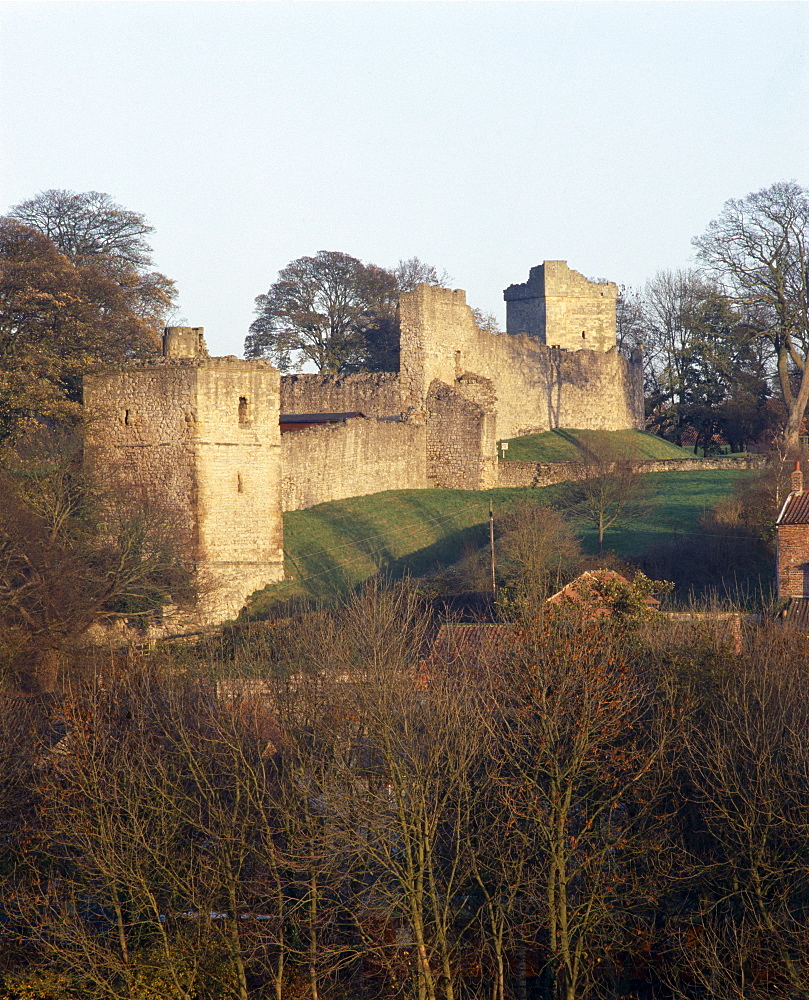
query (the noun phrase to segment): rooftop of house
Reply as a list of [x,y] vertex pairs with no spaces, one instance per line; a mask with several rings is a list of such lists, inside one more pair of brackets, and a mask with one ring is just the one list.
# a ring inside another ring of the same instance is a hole
[[[562,605],[590,603],[595,599],[604,606],[600,609],[603,614],[608,614],[610,601],[601,595],[598,588],[608,583],[616,583],[630,587],[631,583],[627,578],[614,570],[600,570],[586,571],[549,598],[546,603],[552,605]],[[658,607],[660,602],[650,596],[645,599],[645,603],[651,607]]]
[[791,598],[786,606],[782,611],[780,615],[781,619],[787,621],[803,630],[809,629],[809,599],[805,598]]

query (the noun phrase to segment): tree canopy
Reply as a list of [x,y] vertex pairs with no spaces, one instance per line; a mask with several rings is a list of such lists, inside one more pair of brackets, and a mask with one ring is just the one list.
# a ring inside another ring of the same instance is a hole
[[81,395],[81,377],[92,365],[146,356],[158,352],[156,316],[150,307],[142,311],[140,298],[102,267],[77,264],[58,250],[46,235],[9,217],[0,218],[0,438],[12,432],[21,420],[29,417],[65,420],[76,416]]
[[78,192],[51,188],[11,208],[9,217],[40,232],[78,268],[92,270],[118,286],[120,301],[127,311],[149,327],[154,338],[160,335],[176,293],[174,283],[160,272],[153,270],[152,250],[146,238],[154,230],[142,214],[124,208],[103,192]]
[[753,336],[767,343],[777,369],[778,380],[787,412],[783,436],[787,447],[796,447],[809,398],[809,204],[809,191],[794,182],[780,182],[740,199],[728,199],[719,216],[711,222],[706,232],[692,241],[704,269],[718,282],[744,315]]
[[107,194],[93,191],[79,193],[51,188],[15,206],[8,212],[11,217],[43,233],[58,249],[75,263],[85,265],[101,261],[108,268],[116,267],[142,271],[152,266],[151,249],[144,237],[154,231],[142,214],[128,210],[117,204]]
[[397,305],[399,292],[413,289],[419,283],[442,284],[448,277],[415,257],[400,263],[390,271],[338,251],[320,251],[315,255],[298,258],[285,267],[267,293],[256,297],[256,314],[245,343],[245,357],[269,357],[281,371],[297,370],[307,364],[313,364],[319,372],[340,373],[356,371],[395,370],[398,364],[398,332]]
[[695,271],[663,271],[647,283],[644,298],[633,302],[634,324],[629,338],[636,337],[638,325],[642,326],[646,358],[645,387],[649,427],[681,445],[684,432],[690,428],[697,432],[696,444],[709,452],[713,436],[722,433],[738,447],[759,436],[773,419],[766,359],[761,356],[739,309],[716,282]]

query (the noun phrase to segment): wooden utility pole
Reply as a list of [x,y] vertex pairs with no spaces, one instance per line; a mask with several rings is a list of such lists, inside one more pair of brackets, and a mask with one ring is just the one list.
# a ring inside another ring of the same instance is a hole
[[493,599],[496,601],[497,595],[495,567],[494,532],[494,521],[492,500],[490,498],[489,509],[489,525],[490,547],[491,579]]

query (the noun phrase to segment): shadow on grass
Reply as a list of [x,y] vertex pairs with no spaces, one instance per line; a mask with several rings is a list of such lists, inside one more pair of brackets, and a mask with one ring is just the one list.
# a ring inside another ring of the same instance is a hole
[[[419,578],[431,575],[457,563],[469,550],[483,548],[488,542],[488,525],[480,523],[464,528],[458,529],[431,543],[400,557],[393,555],[387,545],[381,544],[376,548],[366,547],[365,553],[369,561],[365,572],[353,574],[348,573],[344,558],[337,551],[315,550],[305,559],[293,563],[298,593],[284,594],[283,584],[270,586],[254,595],[248,607],[242,611],[239,621],[286,617],[317,606],[330,606],[341,603],[376,575],[392,582],[408,577]],[[358,518],[358,530],[362,525]]]
[[[576,452],[585,457],[592,460],[597,457],[593,449],[589,447],[572,432],[561,429],[555,429],[552,433],[556,436],[562,439],[575,448]],[[575,456],[571,456],[571,460],[575,460]]]
[[405,576],[421,577],[439,571],[457,563],[468,550],[482,548],[488,544],[488,524],[477,524],[470,527],[458,530],[427,546],[398,559],[392,560],[385,570],[393,579],[399,579]]

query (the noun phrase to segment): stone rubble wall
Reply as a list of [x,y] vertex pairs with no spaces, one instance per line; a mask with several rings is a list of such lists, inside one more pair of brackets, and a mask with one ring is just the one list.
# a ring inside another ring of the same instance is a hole
[[428,487],[426,429],[423,421],[419,423],[388,420],[354,418],[344,422],[285,433],[281,436],[282,453],[281,502],[283,510],[296,510],[310,507],[323,502],[396,489],[422,489]]
[[427,475],[432,487],[463,489],[485,489],[496,485],[495,433],[495,414],[485,402],[475,400],[462,393],[438,380],[434,380],[427,397]]
[[[238,611],[252,592],[283,578],[283,529],[280,504],[281,450],[279,419],[279,374],[271,365],[222,360],[202,365],[198,370],[196,443],[201,570],[221,588],[220,604],[227,600]],[[240,399],[245,402],[245,411],[240,413]]]
[[503,293],[507,304],[507,332],[512,335],[524,333],[537,338],[547,346],[557,346],[570,350],[591,349],[604,352],[616,346],[616,302],[619,292],[617,285],[611,282],[592,282],[577,271],[570,269],[565,261],[546,261],[530,270],[528,282],[509,286]]
[[397,416],[417,402],[404,387],[398,373],[382,372],[340,376],[317,374],[290,375],[281,377],[281,413],[361,412],[369,417]]
[[199,595],[196,622],[218,621],[236,614],[253,591],[283,578],[283,549],[280,488],[279,374],[266,362],[243,362],[233,359],[163,359],[136,364],[85,379],[85,405],[90,419],[85,444],[85,465],[90,475],[120,495],[136,491],[175,515],[177,535],[195,569]]
[[[501,487],[541,487],[575,479],[579,474],[582,464],[575,462],[536,463],[499,459],[498,464],[498,474],[497,485]],[[656,472],[762,469],[766,466],[766,456],[750,454],[738,457],[721,457],[702,459],[643,460],[631,463],[638,473]]]
[[84,444],[84,467],[89,475],[111,499],[146,503],[160,517],[176,518],[177,531],[182,540],[185,556],[195,561],[200,554],[197,515],[197,475],[195,455],[196,368],[174,363],[156,363],[152,365],[129,365],[125,374],[114,372],[84,377],[84,403],[87,416],[87,428]]
[[619,430],[643,428],[641,357],[629,362],[614,349],[604,352],[590,350],[566,351],[549,348],[532,336],[487,333],[478,329],[463,292],[423,285],[400,297],[402,375],[416,394],[423,396],[434,379],[451,386],[463,373],[472,372],[491,381],[497,400],[496,437],[502,439],[559,428]]
[[[612,430],[643,427],[642,365],[640,357],[628,362],[614,349],[565,351],[546,347],[537,337],[487,334],[477,327],[463,292],[422,285],[400,298],[401,364],[400,373],[284,376],[281,381],[281,413],[358,412],[377,418],[404,414],[418,422],[426,417],[427,477],[431,483],[449,488],[488,488],[497,481],[496,440],[563,427]],[[363,476],[362,464],[353,466],[348,475],[342,468],[343,454],[341,448],[320,454],[321,470],[314,474],[297,462],[291,467],[284,461],[284,505],[320,502],[327,496],[348,495],[340,483],[349,475],[355,495],[376,491],[379,463],[372,458]],[[561,275],[551,274],[557,292],[566,290],[582,299],[597,297],[601,309],[603,290],[615,288],[592,283],[563,265]],[[375,455],[377,435],[366,426],[368,455]],[[353,462],[363,463],[361,452],[355,452]],[[300,478],[300,491],[293,483]]]

